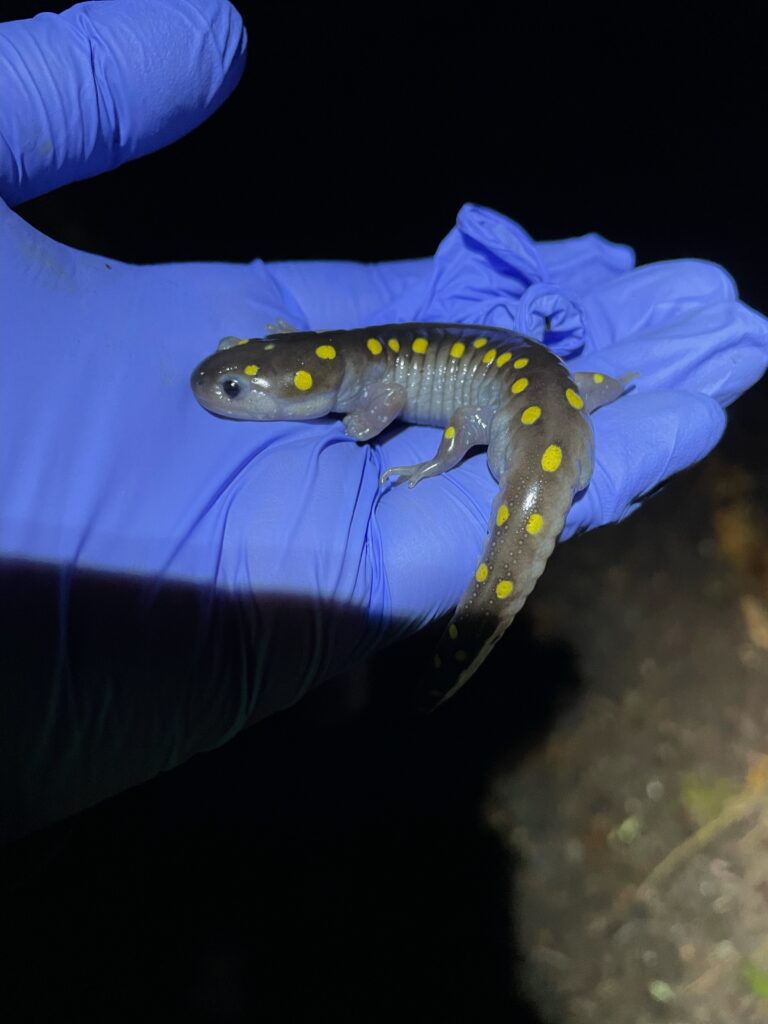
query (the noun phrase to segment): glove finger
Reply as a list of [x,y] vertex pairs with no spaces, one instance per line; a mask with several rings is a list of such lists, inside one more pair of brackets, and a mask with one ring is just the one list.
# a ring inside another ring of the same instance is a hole
[[703,306],[735,301],[737,297],[736,285],[730,275],[719,265],[702,260],[678,259],[647,264],[603,282],[582,296],[582,305],[590,330],[590,347],[603,349],[631,336],[697,312]]
[[638,508],[643,496],[653,491],[666,479],[703,458],[720,440],[726,425],[726,415],[715,400],[704,395],[680,391],[656,391],[648,393],[631,394],[597,412],[593,419],[595,433],[596,455],[593,476],[587,491],[575,502],[567,519],[561,539],[566,539],[576,532],[623,519]]
[[667,321],[657,325],[647,324],[620,342],[600,351],[581,355],[572,362],[572,369],[599,370],[615,375],[633,371],[641,374],[635,382],[638,392],[654,389],[672,388],[705,394],[726,407],[761,378],[768,365],[768,335],[766,318],[741,302],[721,302],[689,309],[666,310]]
[[25,21],[8,22],[0,27],[0,63],[13,71],[4,78],[3,102],[0,106],[0,194],[13,206],[70,182],[92,176],[164,146],[186,134],[214,112],[239,81],[245,62],[246,34],[239,13],[225,0],[121,0],[107,4],[79,4],[58,15],[46,13]]

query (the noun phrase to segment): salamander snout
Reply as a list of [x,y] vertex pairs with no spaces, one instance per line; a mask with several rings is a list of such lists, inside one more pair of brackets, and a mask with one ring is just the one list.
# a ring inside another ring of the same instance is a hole
[[247,375],[248,366],[244,369],[223,363],[217,355],[203,361],[192,373],[190,382],[194,394],[200,404],[209,411],[220,416],[238,419],[276,419],[279,415],[279,406],[274,396],[269,393],[269,389],[256,387],[252,376]]

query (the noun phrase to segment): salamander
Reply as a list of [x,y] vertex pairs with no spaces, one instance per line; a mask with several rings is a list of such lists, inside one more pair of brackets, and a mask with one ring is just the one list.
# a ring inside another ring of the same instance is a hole
[[392,466],[381,475],[382,486],[391,476],[411,486],[452,469],[473,446],[486,445],[489,468],[500,485],[492,509],[485,548],[473,576],[438,643],[425,687],[431,707],[449,698],[473,675],[520,610],[544,569],[576,493],[587,487],[593,471],[594,441],[590,412],[620,397],[633,373],[617,379],[601,373],[570,373],[563,362],[544,345],[506,328],[456,323],[397,323],[347,330],[300,332],[281,324],[282,332],[249,339],[229,337],[191,373],[192,390],[203,407],[219,416],[248,420],[314,419],[332,413],[342,414],[345,433],[359,441],[370,441],[397,419],[444,428],[435,457],[414,465]]

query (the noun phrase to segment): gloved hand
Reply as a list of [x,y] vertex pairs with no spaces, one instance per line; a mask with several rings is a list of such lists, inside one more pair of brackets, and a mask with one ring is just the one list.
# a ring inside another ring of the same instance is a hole
[[[339,328],[400,320],[456,320],[500,324],[546,341],[578,370],[640,373],[633,391],[595,414],[596,466],[591,486],[571,510],[564,536],[625,517],[662,480],[705,455],[718,440],[726,423],[722,408],[762,376],[768,357],[767,320],[738,301],[734,284],[720,267],[699,261],[677,261],[634,269],[632,250],[595,236],[535,244],[517,224],[490,210],[467,205],[433,258],[374,265],[320,262],[133,266],[68,248],[41,235],[0,203],[0,550],[6,598],[1,622],[6,661],[0,692],[2,807],[7,832],[17,833],[98,801],[220,743],[383,644],[432,620],[455,605],[479,557],[495,487],[482,452],[442,477],[382,493],[378,477],[387,466],[422,461],[436,450],[439,430],[411,427],[392,432],[380,443],[359,446],[344,435],[340,422],[254,423],[220,420],[203,411],[190,393],[189,372],[226,335],[255,336],[280,317],[300,328]],[[236,12],[222,0],[122,0],[111,5],[91,4],[1,27],[0,192],[10,204],[119,164],[183,135],[215,109],[235,86],[244,65],[245,33]]]

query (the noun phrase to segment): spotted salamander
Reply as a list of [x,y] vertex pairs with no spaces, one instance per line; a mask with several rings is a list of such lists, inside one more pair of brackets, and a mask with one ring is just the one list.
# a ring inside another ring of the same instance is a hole
[[505,328],[451,323],[401,323],[338,331],[282,332],[251,339],[228,338],[192,372],[191,385],[201,406],[220,416],[249,420],[311,419],[341,412],[346,433],[360,442],[374,438],[396,419],[445,428],[435,457],[415,465],[389,467],[381,478],[382,484],[393,475],[413,485],[453,468],[475,445],[487,445],[488,465],[499,484],[490,519],[489,534],[480,562],[438,644],[426,687],[431,706],[451,696],[472,676],[515,617],[537,581],[561,531],[575,493],[587,487],[593,470],[593,431],[589,412],[620,397],[632,375],[616,379],[600,373],[570,373],[562,361],[543,345]]

